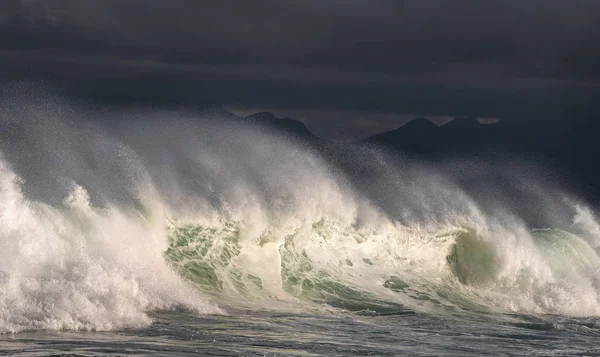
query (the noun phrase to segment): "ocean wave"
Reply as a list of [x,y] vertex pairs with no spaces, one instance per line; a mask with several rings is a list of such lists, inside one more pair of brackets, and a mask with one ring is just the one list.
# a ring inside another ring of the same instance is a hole
[[468,162],[436,167],[394,156],[368,145],[337,143],[319,148],[247,123],[227,122],[215,115],[171,112],[97,112],[52,99],[25,99],[3,104],[0,134],[0,281],[0,332],[45,329],[82,329],[105,330],[142,326],[152,322],[148,314],[151,310],[183,308],[202,313],[219,313],[237,307],[391,315],[413,313],[453,314],[508,312],[597,316],[600,312],[597,281],[598,257],[594,249],[600,239],[594,211],[575,198],[546,183],[551,181],[524,163]]

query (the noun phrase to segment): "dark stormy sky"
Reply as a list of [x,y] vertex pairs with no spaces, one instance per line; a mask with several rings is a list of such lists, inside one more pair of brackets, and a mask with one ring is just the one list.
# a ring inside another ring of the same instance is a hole
[[600,27],[600,0],[262,0],[0,0],[0,78],[4,81],[25,78],[41,80],[97,100],[120,103],[189,104],[218,101],[241,113],[264,109],[303,120],[316,134],[361,136],[396,127],[415,116],[429,116],[440,122],[457,115],[528,120],[594,118],[600,114]]

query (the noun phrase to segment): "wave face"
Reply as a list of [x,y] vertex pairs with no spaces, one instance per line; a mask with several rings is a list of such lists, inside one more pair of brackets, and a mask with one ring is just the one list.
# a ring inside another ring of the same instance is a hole
[[148,111],[94,112],[47,96],[40,100],[17,98],[2,103],[0,185],[0,332],[42,329],[84,329],[105,330],[142,326],[151,322],[147,312],[158,309],[184,308],[199,313],[223,313],[212,301],[218,298],[221,306],[302,311],[349,311],[362,314],[517,312],[584,316],[600,314],[598,275],[600,260],[594,249],[600,240],[594,212],[550,183],[543,172],[521,163],[463,161],[429,167],[360,144],[336,143],[318,149],[255,126],[228,122],[214,115]]

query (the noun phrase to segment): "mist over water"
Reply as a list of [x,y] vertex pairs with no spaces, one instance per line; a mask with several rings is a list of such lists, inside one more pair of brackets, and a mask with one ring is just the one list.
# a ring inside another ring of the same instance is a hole
[[420,313],[455,316],[489,313],[555,314],[573,316],[597,316],[600,312],[598,272],[600,261],[595,250],[600,244],[600,229],[594,211],[558,184],[553,173],[519,160],[490,161],[465,158],[435,165],[422,163],[364,144],[338,142],[312,145],[268,129],[208,113],[148,110],[94,110],[47,94],[35,97],[18,94],[0,103],[0,332],[46,329],[107,330],[146,326],[152,321],[148,314],[157,310],[183,309],[198,314],[221,314],[237,308],[270,309],[308,313],[353,313],[363,315],[398,315]]

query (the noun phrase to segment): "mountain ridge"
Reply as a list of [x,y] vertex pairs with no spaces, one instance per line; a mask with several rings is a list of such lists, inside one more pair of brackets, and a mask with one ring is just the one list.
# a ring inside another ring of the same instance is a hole
[[[596,137],[600,130],[600,121],[588,120],[547,120],[543,121],[525,120],[501,120],[495,123],[483,124],[474,117],[458,117],[442,125],[438,125],[426,118],[421,117],[410,121],[404,125],[392,130],[376,134],[361,141],[369,144],[383,147],[394,152],[412,156],[419,160],[445,160],[451,158],[489,158],[493,160],[503,157],[519,157],[537,162],[541,160],[565,169],[591,187],[600,196],[600,167],[589,161],[589,157],[600,158],[600,145],[596,145]],[[312,134],[303,122],[288,118],[279,118],[269,112],[259,112],[244,117],[234,116],[239,120],[297,137],[312,143],[322,143],[326,141]]]

